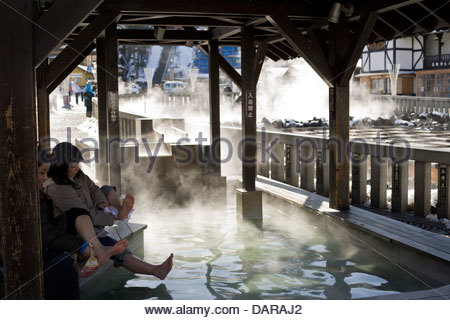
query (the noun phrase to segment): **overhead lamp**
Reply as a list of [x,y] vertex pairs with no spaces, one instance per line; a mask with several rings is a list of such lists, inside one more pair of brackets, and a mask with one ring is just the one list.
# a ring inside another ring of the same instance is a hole
[[347,3],[344,5],[338,2],[334,2],[332,6],[328,17],[328,21],[334,23],[338,23],[339,21],[340,15],[342,11],[347,18],[352,16],[354,12],[354,8],[353,4],[349,3]]
[[158,40],[162,40],[164,37],[165,32],[165,28],[159,27],[155,30],[154,34],[156,39]]
[[341,11],[342,5],[340,4],[342,3],[334,2],[330,11],[330,13],[328,17],[328,21],[334,23],[338,23]]

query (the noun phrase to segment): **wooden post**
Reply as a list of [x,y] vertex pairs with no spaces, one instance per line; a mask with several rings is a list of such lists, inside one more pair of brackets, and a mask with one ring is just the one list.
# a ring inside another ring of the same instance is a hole
[[257,174],[265,177],[269,178],[270,175],[269,158],[265,152],[266,149],[268,145],[267,133],[265,128],[264,129],[263,127],[261,131],[257,133],[258,144],[257,151],[257,161],[258,159],[257,168]]
[[37,139],[36,128],[36,108],[34,92],[33,37],[34,26],[30,22],[33,18],[33,0],[5,0],[0,6],[0,35],[3,45],[0,55],[0,156],[2,167],[0,171],[0,223],[1,243],[4,277],[4,292],[7,299],[43,299],[41,236],[41,229],[38,198],[37,158],[36,143]]
[[36,79],[37,95],[38,117],[38,139],[41,147],[46,149],[50,148],[50,120],[49,99],[49,95],[45,84],[46,84],[45,76],[46,74],[46,68],[48,64],[46,60],[36,69]]
[[367,160],[365,159],[366,155],[356,154],[358,153],[353,153],[352,156],[353,159],[352,164],[352,200],[351,198],[353,204],[365,204],[367,197]]
[[242,164],[243,188],[237,190],[236,195],[237,216],[249,220],[262,220],[262,191],[256,191],[255,185],[256,183],[256,169],[257,163],[256,154],[257,150],[256,119],[256,95],[255,72],[254,64],[255,58],[255,50],[253,33],[251,27],[242,27],[241,38],[242,83],[242,140],[240,144],[242,147]]
[[97,88],[98,110],[98,121],[99,143],[99,158],[96,167],[96,175],[101,184],[109,184],[109,164],[106,160],[106,140],[108,135],[107,126],[107,106],[106,69],[106,53],[105,40],[104,36],[96,39],[97,49]]
[[242,166],[243,180],[243,188],[247,191],[255,191],[256,167],[256,88],[254,76],[254,69],[255,53],[254,40],[251,28],[246,27],[242,27],[241,51],[242,71],[242,93],[243,97],[242,102],[242,135],[243,139],[246,139],[243,144],[243,162]]
[[301,162],[300,167],[300,187],[305,190],[312,192],[314,192],[314,173],[315,175],[314,168],[314,151],[312,147],[308,144],[302,145],[300,147]]
[[287,144],[286,147],[286,166],[285,170],[286,176],[286,183],[293,186],[298,187],[299,187],[299,173],[298,166],[299,168],[298,148],[299,147],[294,144]]
[[450,219],[450,165],[439,165],[438,182],[438,202],[437,206],[438,218],[443,219],[441,218]]
[[316,193],[328,197],[329,195],[329,163],[330,159],[329,154],[329,149],[318,149],[317,153],[316,164]]
[[105,33],[106,73],[106,85],[107,119],[108,140],[106,147],[107,152],[106,157],[110,161],[109,168],[109,178],[110,184],[116,187],[119,195],[121,194],[121,179],[120,156],[120,129],[119,106],[118,83],[118,50],[117,27],[117,23],[113,23],[106,28]]
[[414,216],[424,217],[431,213],[431,163],[427,163],[423,162],[415,161],[415,165],[414,190]]
[[211,40],[209,43],[209,93],[210,115],[210,142],[212,147],[214,144],[214,150],[211,149],[211,153],[215,151],[215,156],[210,156],[210,165],[212,169],[212,175],[217,176],[221,176],[221,165],[220,161],[216,161],[213,159],[220,160],[221,158],[221,152],[220,143],[216,142],[220,140],[220,99],[219,76],[219,49],[218,40]]
[[[285,154],[284,145],[281,141],[280,138],[273,146],[271,150],[272,155],[273,153],[273,158],[271,158],[270,167],[271,174],[270,177],[272,179],[281,182],[285,182],[285,173],[284,160]],[[270,140],[272,141],[272,137]]]
[[377,158],[377,156],[371,156],[371,207],[383,209],[386,207],[387,174],[387,158]]
[[400,163],[393,161],[392,164],[392,212],[407,212],[408,202],[408,177],[409,163],[408,161],[404,161]]
[[346,151],[349,140],[349,86],[342,87],[336,84],[335,87],[331,87],[329,91],[330,127],[330,138],[332,142],[329,144],[330,160],[329,193],[330,207],[336,209],[349,209],[349,160]]

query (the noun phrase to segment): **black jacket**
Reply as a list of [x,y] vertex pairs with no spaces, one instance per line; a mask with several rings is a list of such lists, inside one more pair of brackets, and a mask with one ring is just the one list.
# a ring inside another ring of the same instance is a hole
[[[45,262],[48,252],[58,253],[65,252],[72,253],[78,250],[83,244],[83,240],[71,234],[67,233],[67,218],[66,214],[62,214],[56,217],[54,215],[54,208],[52,199],[42,191],[40,197],[40,209],[42,233],[43,258]],[[84,209],[75,208],[70,210],[80,210],[85,211]]]

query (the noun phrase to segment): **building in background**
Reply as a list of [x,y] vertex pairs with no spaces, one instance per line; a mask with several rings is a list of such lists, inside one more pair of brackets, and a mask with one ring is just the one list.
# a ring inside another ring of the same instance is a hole
[[71,81],[72,81],[76,84],[81,87],[84,87],[89,80],[94,80],[94,76],[93,71],[91,66],[87,66],[79,65],[73,70],[69,76]]
[[377,43],[367,46],[363,52],[361,73],[357,75],[362,85],[372,94],[391,94],[391,82],[389,72],[393,65],[398,64],[400,68],[398,73],[397,90],[397,95],[415,95],[425,97],[450,97],[450,32],[439,31],[424,35],[395,39],[387,42]]
[[[236,46],[228,46],[226,47],[220,47],[219,51],[222,56],[226,59],[228,63],[236,69],[241,69],[241,59],[240,48]],[[209,73],[208,60],[208,56],[203,51],[199,49],[195,49],[195,55],[193,63],[194,67],[199,69],[199,74],[208,75]]]

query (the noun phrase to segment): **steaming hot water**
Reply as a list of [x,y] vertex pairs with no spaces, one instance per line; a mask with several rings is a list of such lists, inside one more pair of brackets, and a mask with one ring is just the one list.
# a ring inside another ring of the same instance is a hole
[[85,299],[350,299],[429,289],[422,283],[387,260],[365,248],[353,245],[341,238],[326,237],[321,230],[305,222],[298,213],[288,213],[264,204],[264,221],[261,229],[252,225],[243,226],[237,219],[232,197],[228,197],[229,203],[226,209],[218,210],[216,205],[193,206],[189,209],[159,211],[150,209],[146,212],[136,212],[133,221],[148,224],[149,228],[145,231],[144,250],[143,254],[146,261],[156,263],[163,262],[170,253],[174,253],[174,267],[166,280],[161,281],[151,276],[133,274],[122,268],[111,271],[82,294]]

